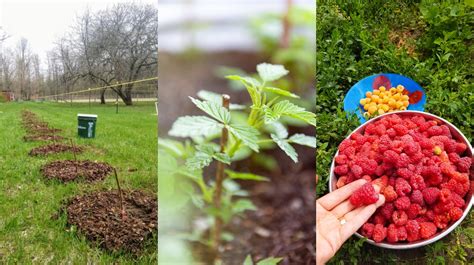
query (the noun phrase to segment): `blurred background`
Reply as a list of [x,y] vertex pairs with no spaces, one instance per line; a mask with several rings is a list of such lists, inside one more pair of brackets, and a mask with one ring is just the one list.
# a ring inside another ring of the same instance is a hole
[[295,81],[294,85],[286,84],[287,89],[295,89],[310,102],[314,102],[310,97],[314,98],[315,46],[315,1],[305,0],[254,1],[248,0],[235,1],[227,0],[180,0],[176,1],[161,0],[159,11],[159,86],[164,89],[159,89],[160,107],[160,134],[167,132],[175,119],[179,116],[192,113],[194,107],[188,103],[188,97],[203,89],[218,92],[231,94],[231,101],[235,103],[243,100],[248,102],[247,98],[240,98],[238,91],[244,88],[233,86],[222,77],[229,73],[237,74],[243,72],[254,73],[257,64],[263,62],[282,64],[290,71],[290,79]]

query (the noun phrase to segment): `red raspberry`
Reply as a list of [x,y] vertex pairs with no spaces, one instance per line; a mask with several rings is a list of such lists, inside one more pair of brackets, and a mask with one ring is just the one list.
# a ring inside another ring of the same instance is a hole
[[443,130],[440,126],[434,125],[436,126],[433,126],[428,129],[427,130],[428,135],[431,136],[436,136],[441,135],[443,134]]
[[460,159],[460,158],[459,154],[452,152],[453,153],[449,153],[448,155],[450,162],[453,162],[451,163],[456,164]]
[[346,139],[344,140],[340,143],[340,144],[338,148],[339,152],[341,152],[345,150],[347,148],[352,146],[352,141],[350,139]]
[[373,233],[375,225],[371,223],[366,223],[362,226],[361,230],[361,234],[365,237],[370,238],[372,238]]
[[394,243],[399,241],[398,236],[398,231],[397,227],[393,224],[390,224],[387,229],[387,241],[391,243]]
[[382,136],[386,134],[386,126],[383,124],[378,124],[375,128],[375,132],[377,135]]
[[441,173],[446,175],[451,176],[453,171],[455,170],[453,166],[448,162],[441,162],[439,166]]
[[423,116],[417,115],[415,115],[411,117],[411,119],[415,124],[419,126],[425,122],[425,118]]
[[392,215],[394,211],[394,207],[393,203],[386,203],[381,207],[380,208],[380,213],[386,220],[391,219]]
[[386,200],[386,202],[390,202],[395,200],[398,196],[393,187],[393,186],[388,185],[383,191],[383,194]]
[[395,151],[391,150],[388,150],[384,152],[384,160],[383,158],[384,163],[389,164],[395,165],[397,162],[399,158],[399,156]]
[[433,204],[438,199],[440,191],[438,188],[432,187],[431,187],[424,189],[422,192],[424,200],[427,204]]
[[393,126],[394,130],[396,131],[397,135],[402,136],[407,134],[408,132],[408,128],[405,126],[401,124],[397,124]]
[[450,217],[452,222],[454,222],[458,220],[462,217],[463,213],[463,212],[460,208],[456,207],[449,209],[449,217]]
[[348,159],[347,156],[343,155],[337,155],[335,158],[335,162],[340,165],[345,164],[346,164]]
[[371,182],[372,180],[372,179],[370,175],[365,175],[360,179],[364,179],[368,182]]
[[424,156],[424,154],[420,151],[419,151],[415,153],[410,156],[410,163],[415,164],[421,161]]
[[411,192],[411,187],[410,185],[405,179],[401,178],[397,178],[395,184],[395,189],[398,195],[400,196],[404,196]]
[[382,165],[378,165],[376,170],[375,173],[377,176],[381,176],[384,175],[385,171],[385,170]]
[[442,131],[442,135],[445,135],[449,137],[450,138],[452,137],[451,132],[448,126],[444,125],[439,126],[441,127]]
[[426,188],[426,185],[422,176],[415,174],[416,175],[412,175],[409,182],[413,190],[422,190]]
[[464,174],[459,172],[453,171],[451,177],[459,183],[463,184],[467,182],[469,182],[469,177],[467,173]]
[[420,236],[421,238],[426,239],[430,238],[431,237],[436,233],[437,229],[434,223],[430,222],[422,222],[418,225],[420,225],[420,231],[419,229]]
[[445,202],[451,201],[451,191],[449,189],[443,188],[440,191],[439,198],[440,202],[446,203]]
[[433,166],[427,166],[423,167],[422,172],[421,170],[421,175],[426,179],[428,183],[434,186],[440,184],[442,180],[442,176],[440,168],[437,166],[431,165]]
[[398,232],[398,239],[399,241],[403,241],[407,239],[407,231],[405,227],[406,226],[400,226],[397,228]]
[[457,142],[453,140],[449,140],[444,142],[444,150],[448,153],[455,152],[456,150]]
[[373,123],[370,123],[366,126],[365,127],[364,133],[367,135],[375,134],[376,132],[375,127],[377,126]]
[[400,177],[405,179],[408,180],[411,178],[414,173],[414,172],[410,170],[407,168],[398,168],[396,172],[396,174]]
[[422,208],[419,204],[413,203],[411,203],[407,211],[406,212],[409,219],[415,219],[418,215],[422,209]]
[[454,208],[454,203],[452,201],[449,201],[445,202],[438,202],[433,208],[434,213],[439,215],[449,211],[453,206]]
[[464,199],[456,193],[452,193],[451,195],[451,199],[455,207],[461,208],[464,207],[465,203]]
[[374,216],[373,220],[374,224],[379,224],[384,225],[386,223],[386,219],[379,213],[378,213]]
[[437,124],[436,123],[435,121],[428,121],[420,125],[419,126],[419,131],[422,132],[426,131],[431,127]]
[[411,141],[408,142],[404,143],[404,149],[402,150],[406,151],[404,152],[411,156],[412,155],[422,150],[419,144],[415,142]]
[[445,214],[435,215],[434,219],[433,221],[437,228],[442,229],[446,228],[450,220],[449,212]]
[[464,158],[460,158],[460,159],[456,164],[457,168],[459,172],[465,173],[469,172],[469,170],[471,166],[472,162],[472,158],[468,157],[462,157]]
[[407,154],[403,153],[401,153],[399,157],[399,159],[396,164],[397,168],[403,168],[408,166],[408,163],[409,165],[411,161],[409,156]]
[[384,240],[387,234],[387,228],[380,224],[376,224],[374,228],[373,235],[373,240],[376,242],[380,242]]
[[[389,176],[389,180],[388,184],[393,187],[395,187],[396,177],[391,174],[386,174],[389,175],[390,177]],[[390,175],[392,175],[392,176],[390,176]]]
[[403,211],[394,211],[392,215],[392,220],[394,224],[398,226],[405,225],[408,220],[408,217],[405,211],[401,210]]
[[364,158],[363,158],[356,160],[355,164],[359,166],[362,168],[363,172],[363,174],[372,175],[374,174],[376,170],[378,165],[376,161],[372,159]]
[[428,220],[432,221],[433,220],[435,215],[433,211],[431,210],[427,210],[425,214],[425,216]]
[[408,220],[406,226],[407,235],[407,239],[410,243],[411,242],[418,240],[420,238],[419,233],[420,226],[419,225],[417,221],[413,220]]
[[353,173],[356,178],[360,178],[362,176],[363,172],[362,168],[358,165],[353,165],[350,169],[352,173]]
[[355,155],[356,151],[355,147],[351,146],[350,146],[346,148],[342,151],[340,151],[340,154],[344,155],[350,158],[351,158]]
[[347,177],[345,176],[340,177],[337,181],[336,186],[338,188],[340,188],[346,185]]
[[365,184],[358,189],[351,195],[350,199],[350,203],[357,207],[361,206],[362,205],[366,205],[371,204],[377,202],[378,198],[379,197],[371,183],[370,182]]
[[464,152],[467,148],[466,144],[462,143],[457,143],[456,146],[456,153],[460,154],[464,153]]
[[397,134],[398,133],[394,130],[396,129],[390,128],[386,130],[387,135],[391,138],[394,138]]
[[391,142],[391,150],[392,150],[398,154],[402,154],[401,153],[403,149],[403,142],[399,140],[395,140]]
[[346,165],[339,165],[334,168],[334,172],[338,175],[343,176],[341,175],[346,175],[348,172],[348,166]]
[[410,206],[410,201],[409,197],[405,196],[401,196],[403,197],[399,197],[394,203],[395,208],[397,208],[399,210],[407,210]]
[[420,147],[424,149],[431,150],[434,148],[434,144],[432,140],[428,138],[423,138],[419,141]]
[[419,190],[415,190],[411,193],[410,198],[411,202],[421,205],[424,205],[424,202],[422,192]]

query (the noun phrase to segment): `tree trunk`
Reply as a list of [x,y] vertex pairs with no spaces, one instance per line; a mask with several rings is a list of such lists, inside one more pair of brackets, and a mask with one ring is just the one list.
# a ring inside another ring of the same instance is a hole
[[105,93],[106,89],[104,89],[101,91],[100,100],[100,104],[106,104],[105,99]]

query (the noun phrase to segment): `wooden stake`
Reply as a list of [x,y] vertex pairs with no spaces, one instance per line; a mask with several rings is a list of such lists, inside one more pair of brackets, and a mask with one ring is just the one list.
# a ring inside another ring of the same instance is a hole
[[123,197],[122,192],[119,181],[116,169],[114,167],[113,169],[115,177],[119,192],[120,200],[121,215],[123,220],[124,220],[128,217],[127,216],[124,206],[123,201]]
[[[218,161],[217,164],[216,181],[215,186],[215,190],[213,198],[214,207],[219,211],[221,207],[221,202],[223,182],[225,178],[225,172],[224,174],[225,164],[222,162]],[[218,248],[220,244],[223,223],[222,218],[216,216],[215,221],[212,241],[214,250],[217,255],[218,252]],[[228,136],[228,130],[224,127],[221,132],[220,145],[220,152],[224,152],[227,144]],[[230,101],[230,96],[223,94],[222,97],[222,106],[227,109],[229,109]]]

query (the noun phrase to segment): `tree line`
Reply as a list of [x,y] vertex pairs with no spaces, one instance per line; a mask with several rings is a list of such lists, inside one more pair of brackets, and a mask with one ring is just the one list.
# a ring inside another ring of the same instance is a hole
[[[133,81],[157,75],[158,31],[158,14],[155,6],[146,4],[128,3],[120,3],[103,10],[92,12],[87,10],[76,18],[70,30],[55,42],[53,49],[47,53],[46,62],[41,62],[39,56],[32,51],[28,41],[22,37],[14,47],[3,47],[0,52],[0,91],[11,91],[18,100],[32,100],[39,96],[71,92],[75,90],[87,87],[106,86]],[[127,106],[132,104],[132,92],[135,84],[129,84],[104,89],[100,91],[101,103],[105,103],[105,93],[108,89],[113,90]],[[0,29],[0,46],[10,36]]]

